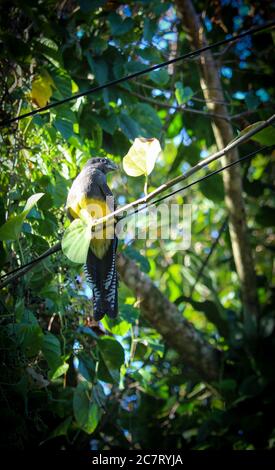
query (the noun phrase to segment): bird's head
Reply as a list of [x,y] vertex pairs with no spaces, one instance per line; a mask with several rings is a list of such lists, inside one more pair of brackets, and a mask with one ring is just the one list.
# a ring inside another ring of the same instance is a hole
[[105,174],[112,171],[118,170],[118,167],[114,162],[107,158],[103,157],[94,157],[96,158],[89,159],[85,166],[93,167],[101,171]]

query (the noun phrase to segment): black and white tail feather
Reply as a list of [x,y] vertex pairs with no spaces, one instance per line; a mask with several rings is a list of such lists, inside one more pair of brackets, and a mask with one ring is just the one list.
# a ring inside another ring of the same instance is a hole
[[118,242],[116,236],[111,242],[107,251],[102,259],[97,258],[90,248],[89,250],[86,263],[84,266],[84,270],[87,280],[93,291],[93,301],[94,319],[97,321],[101,320],[106,313],[111,318],[115,318],[118,313],[118,279],[116,267],[116,251]]

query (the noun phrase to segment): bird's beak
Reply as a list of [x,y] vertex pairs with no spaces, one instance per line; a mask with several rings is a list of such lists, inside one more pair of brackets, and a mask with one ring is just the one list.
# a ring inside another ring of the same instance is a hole
[[109,172],[110,171],[116,171],[120,168],[113,162],[109,162],[108,165]]

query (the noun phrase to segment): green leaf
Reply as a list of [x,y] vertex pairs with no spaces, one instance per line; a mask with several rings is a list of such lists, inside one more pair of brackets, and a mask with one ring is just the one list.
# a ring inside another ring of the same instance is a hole
[[108,18],[110,23],[111,30],[111,34],[114,36],[119,36],[123,35],[127,33],[133,28],[134,24],[134,22],[132,18],[127,18],[123,20],[121,16],[118,14],[114,12],[110,14]]
[[131,324],[124,320],[112,319],[105,316],[102,321],[101,321],[105,329],[111,332],[112,334],[120,336],[124,336],[128,332],[131,327]]
[[134,119],[130,117],[127,113],[123,111],[119,116],[119,125],[123,133],[131,140],[135,139],[140,133],[140,129],[138,125]]
[[253,136],[252,139],[253,140],[263,145],[266,145],[270,146],[275,144],[275,130],[274,126],[269,126]]
[[113,379],[113,378],[110,374],[108,369],[102,357],[101,359],[99,362],[97,373],[97,378],[101,381],[108,383],[114,384],[118,382],[117,381]]
[[161,357],[163,357],[164,351],[164,344],[161,343],[157,340],[146,340],[146,346],[149,347]]
[[48,332],[44,335],[42,345],[42,352],[48,363],[51,369],[53,369],[57,366],[60,366],[61,361],[62,363],[61,356],[61,347],[59,339],[56,336],[49,332]]
[[[60,173],[54,172],[55,183],[53,185],[52,183],[48,185],[47,190],[48,195],[51,195],[54,207],[60,208],[65,203],[68,191],[68,189],[70,182],[63,177]],[[46,221],[48,225],[53,224],[53,221],[56,220],[52,214],[49,214]],[[48,224],[49,220],[50,218],[50,224]]]
[[66,230],[63,236],[62,241],[62,251],[72,262],[82,264],[86,262],[89,247],[91,239],[91,224],[87,224],[81,219],[75,219]]
[[[54,91],[53,98],[58,99],[66,98],[72,94],[72,80],[68,72],[63,69],[58,68],[54,70],[53,78],[54,78],[55,89]],[[69,109],[72,114],[71,108],[67,105],[62,106],[64,107],[60,107],[55,111],[57,112],[57,116],[64,117],[64,111]]]
[[155,21],[148,19],[150,18],[145,18],[144,21],[144,25],[143,34],[145,41],[146,41],[150,42],[152,39],[157,29],[157,24]]
[[[274,145],[275,143],[275,131],[273,126],[270,126],[266,128],[253,135],[250,139],[260,143],[260,144],[265,145]],[[263,121],[258,121],[248,126],[239,133],[237,137],[232,140],[231,142],[233,142],[240,137],[255,129],[265,122]]]
[[167,133],[167,137],[171,139],[175,137],[182,131],[183,125],[182,117],[180,113],[175,113],[175,117],[172,120],[168,128]]
[[73,123],[71,121],[64,119],[62,119],[58,117],[53,122],[54,127],[58,130],[64,139],[67,140],[72,136],[74,135]]
[[169,81],[169,75],[166,69],[160,69],[149,73],[149,78],[157,85],[161,87],[166,85]]
[[102,146],[102,140],[103,134],[101,126],[97,125],[94,125],[92,129],[92,138],[95,148],[100,149]]
[[224,200],[224,189],[222,179],[220,175],[214,175],[212,176],[206,180],[200,182],[199,185],[201,191],[203,195],[207,197],[207,198],[216,202],[220,202]]
[[140,312],[140,310],[136,308],[132,305],[128,304],[124,304],[119,307],[119,315],[121,319],[133,325],[135,324],[137,319],[138,319]]
[[147,258],[142,255],[139,251],[135,250],[132,246],[128,246],[124,252],[131,259],[133,259],[138,263],[140,268],[143,272],[148,273],[150,272],[150,264]]
[[140,129],[139,135],[148,138],[157,137],[160,135],[162,127],[162,122],[155,110],[149,104],[143,103],[139,103],[132,108],[130,115],[135,120],[138,125]]
[[116,115],[114,114],[110,114],[112,115],[102,116],[97,116],[97,121],[100,127],[106,132],[112,135],[114,134],[118,127],[118,120]]
[[150,63],[156,62],[160,62],[162,58],[160,52],[156,49],[153,47],[146,47],[146,48],[138,50],[138,54],[142,59],[150,61]]
[[99,422],[101,413],[99,407],[96,403],[91,401],[91,391],[89,386],[87,382],[82,382],[77,385],[74,391],[73,401],[73,405],[74,415],[77,423],[79,427],[87,433],[92,434],[96,428]]
[[14,325],[14,331],[18,339],[19,343],[24,351],[27,357],[32,357],[36,355],[39,351],[41,347],[43,339],[43,334],[41,328],[37,324],[24,321],[23,323],[18,324]]
[[91,356],[84,352],[80,352],[78,355],[79,364],[78,365],[78,371],[88,382],[92,383],[93,380],[95,375],[95,363]]
[[48,373],[49,379],[53,381],[57,379],[63,375],[67,372],[69,368],[69,364],[65,362],[63,363],[57,367],[50,370],[49,375]]
[[21,214],[14,216],[7,220],[5,224],[0,227],[0,240],[4,241],[5,240],[16,240],[21,232],[24,221],[31,210],[38,201],[45,193],[38,193],[33,195],[28,199],[24,209]]
[[88,13],[101,6],[102,6],[107,3],[107,0],[93,0],[91,3],[91,0],[79,0],[76,2],[80,5],[80,9],[85,13]]
[[26,217],[28,214],[34,206],[41,198],[43,195],[44,197],[44,193],[38,193],[34,194],[30,197],[28,199],[24,208],[23,213]]
[[191,99],[194,94],[193,90],[189,87],[183,87],[182,83],[180,82],[176,82],[176,89],[175,94],[177,101],[179,105],[185,104]]
[[251,91],[247,93],[245,97],[245,102],[248,108],[248,109],[255,110],[259,106],[260,102],[259,98],[255,95],[254,91]]
[[103,84],[107,82],[108,78],[108,65],[105,60],[101,58],[95,59],[89,54],[87,54],[87,59],[91,69],[94,74],[96,79],[99,84]]
[[114,382],[119,383],[120,379],[120,369],[124,362],[124,351],[120,343],[113,338],[109,337],[105,337],[98,340],[98,345],[101,355],[103,361],[110,375]]
[[63,421],[51,432],[49,436],[46,440],[47,440],[61,436],[66,436],[68,433],[69,428],[72,422],[72,416],[69,416]]

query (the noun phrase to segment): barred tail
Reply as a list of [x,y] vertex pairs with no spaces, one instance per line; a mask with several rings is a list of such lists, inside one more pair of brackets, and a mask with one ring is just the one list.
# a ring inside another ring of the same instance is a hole
[[97,258],[90,248],[89,250],[86,263],[84,269],[88,283],[89,283],[93,291],[93,299],[94,317],[97,322],[106,314],[111,318],[115,318],[118,313],[118,280],[116,266],[116,260],[117,238],[115,237],[111,242],[106,253],[102,259]]

